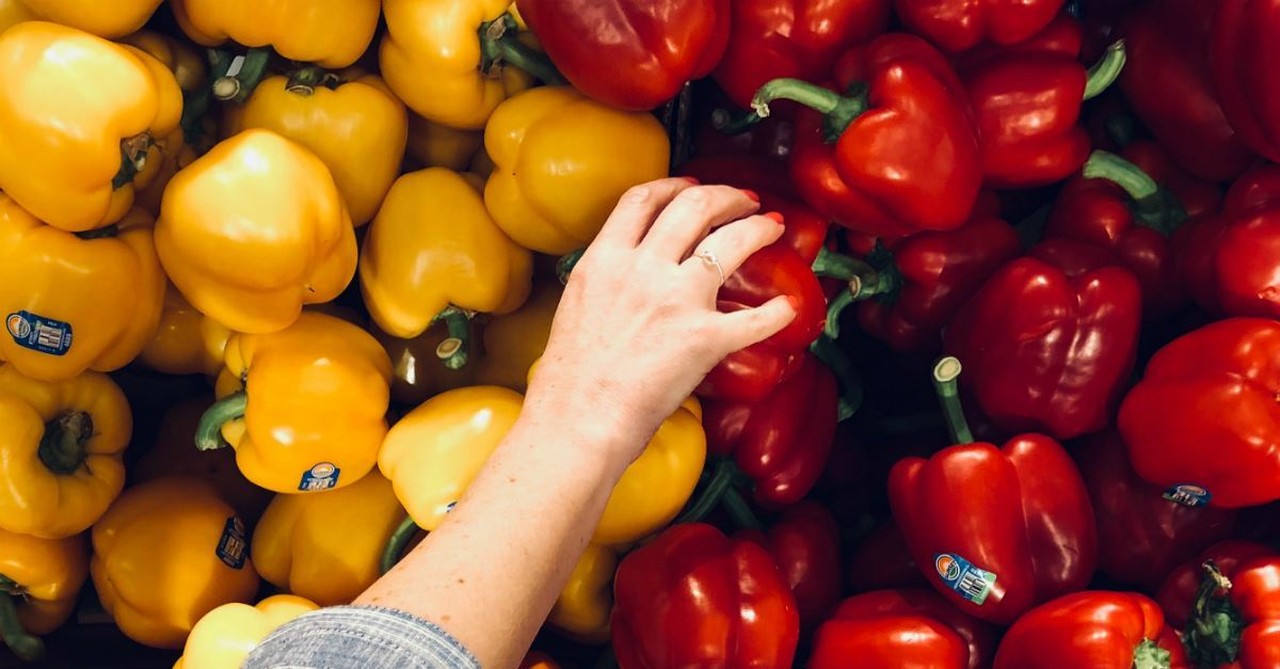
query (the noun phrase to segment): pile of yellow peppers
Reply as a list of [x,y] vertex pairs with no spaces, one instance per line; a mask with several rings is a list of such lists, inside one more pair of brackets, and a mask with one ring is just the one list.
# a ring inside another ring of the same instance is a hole
[[[392,565],[410,540],[438,527],[517,419],[531,371],[546,345],[561,292],[554,259],[589,244],[623,190],[667,174],[670,151],[666,130],[653,115],[612,109],[564,86],[509,0],[116,0],[0,0],[0,422],[0,635],[11,654],[30,662],[58,652],[40,639],[79,613],[92,616],[97,605],[79,596],[89,580],[106,615],[132,641],[169,651],[182,669],[231,669],[271,630],[311,610],[349,603]],[[700,408],[692,398],[666,421],[618,485],[547,625],[582,643],[602,643],[608,638],[612,578],[621,554],[671,523],[691,495],[707,460]],[[534,652],[524,663],[530,669],[556,669],[555,660]]]

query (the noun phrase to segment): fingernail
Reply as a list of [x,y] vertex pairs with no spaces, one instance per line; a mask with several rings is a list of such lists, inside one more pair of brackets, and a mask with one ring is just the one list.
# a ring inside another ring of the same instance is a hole
[[756,203],[760,203],[760,199],[759,195],[755,192],[751,190],[745,189],[739,189],[742,194]]
[[794,312],[798,314],[800,312],[801,302],[799,297],[789,295],[786,296],[787,300],[791,307]]
[[785,222],[785,218],[781,213],[777,212],[769,212],[763,215],[775,221],[780,225],[783,225]]
[[701,185],[701,181],[695,177],[689,176],[681,176],[680,179],[685,181],[693,185]]

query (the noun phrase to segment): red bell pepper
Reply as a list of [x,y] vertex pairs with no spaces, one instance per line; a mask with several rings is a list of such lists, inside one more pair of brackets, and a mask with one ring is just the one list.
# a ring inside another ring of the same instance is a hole
[[686,82],[708,75],[721,59],[728,41],[729,0],[517,0],[516,6],[549,57],[569,82],[587,95],[611,106],[631,110],[649,110],[674,97]]
[[1093,669],[1172,669],[1187,666],[1184,652],[1172,630],[1167,627],[1159,606],[1147,597],[1136,593],[1120,592],[1086,591],[1064,596],[1034,609],[1013,624],[1002,640],[995,658],[994,669],[1059,669],[1065,667],[1077,667]]
[[795,596],[801,628],[807,632],[815,628],[838,601],[841,590],[841,572],[838,528],[832,514],[819,503],[807,501],[788,508],[767,533],[757,530],[747,530],[737,533],[736,538],[753,541],[769,551],[784,580]]
[[912,556],[899,526],[891,517],[865,537],[851,553],[849,562],[848,579],[853,592],[864,592],[886,589],[928,587],[928,583]]
[[612,641],[620,669],[668,669],[672,667],[705,667],[783,669],[791,667],[798,640],[799,624],[795,598],[767,551],[751,541],[730,539],[709,524],[679,524],[623,558],[614,580],[615,601],[612,619]]
[[828,253],[821,254],[814,266],[817,274],[850,281],[849,288],[833,298],[828,313],[828,334],[838,336],[841,310],[857,301],[856,313],[859,324],[864,331],[898,351],[910,353],[935,353],[941,348],[941,332],[966,302],[995,271],[1021,253],[1021,245],[1016,232],[1008,223],[989,215],[976,215],[963,226],[954,230],[921,232],[904,238],[886,240],[861,261]]
[[1049,240],[1038,245],[1029,256],[1012,261],[997,271],[963,308],[944,333],[944,351],[961,359],[968,371],[966,387],[969,396],[996,427],[1009,432],[1036,430],[1064,440],[1105,428],[1134,368],[1141,313],[1141,288],[1131,272],[1116,265],[1115,256],[1105,249],[1066,240]]
[[1144,378],[1126,395],[1116,422],[1136,472],[1144,479],[1160,487],[1197,486],[1189,503],[1238,508],[1280,499],[1280,459],[1275,455],[1280,439],[1280,412],[1276,408],[1276,397],[1280,395],[1280,322],[1265,319],[1235,318],[1213,323],[1179,338],[1159,350],[1148,364]]
[[1059,13],[1065,0],[1022,0],[1012,3],[1001,0],[967,0],[963,2],[952,0],[895,0],[895,8],[904,25],[912,32],[927,38],[948,52],[960,52],[968,50],[986,41],[1006,46],[1026,41],[1042,31]]
[[845,669],[856,658],[859,669],[898,669],[902,667],[928,667],[932,669],[977,669],[990,666],[995,647],[995,631],[988,625],[959,611],[934,592],[922,589],[879,590],[843,600],[829,620],[820,627],[814,639],[808,669]]
[[729,401],[708,399],[703,402],[703,419],[709,451],[721,455],[733,455],[738,466],[754,483],[753,492],[756,501],[767,506],[782,506],[798,502],[811,490],[821,475],[832,445],[838,419],[838,396],[836,379],[832,372],[811,354],[801,351],[796,371],[773,387],[765,397],[755,402]]
[[1237,515],[1234,510],[1187,506],[1164,497],[1164,490],[1140,479],[1129,464],[1123,441],[1115,431],[1107,430],[1085,438],[1071,447],[1071,453],[1079,467],[1094,508],[1098,533],[1098,570],[1118,583],[1152,592],[1177,564],[1195,555],[1209,546],[1230,536]]
[[891,32],[846,53],[835,65],[834,82],[823,88],[797,79],[776,79],[761,87],[751,105],[759,116],[769,116],[769,103],[781,99],[795,100],[806,106],[796,116],[796,141],[791,162],[792,180],[801,196],[823,214],[852,229],[879,236],[900,236],[918,231],[951,229],[961,226],[972,213],[981,181],[981,157],[978,135],[961,82],[944,56],[918,37]]
[[1210,53],[1213,78],[1218,96],[1227,119],[1249,147],[1272,161],[1280,161],[1280,85],[1274,65],[1280,54],[1276,49],[1276,35],[1280,33],[1280,7],[1273,2],[1254,0],[1225,0],[1217,3],[1217,13],[1213,20]]
[[1280,166],[1266,164],[1250,170],[1233,185],[1220,220],[1205,225],[1217,228],[1216,245],[1213,249],[1212,270],[1215,278],[1217,304],[1227,316],[1255,316],[1271,318],[1280,318],[1280,280],[1275,272],[1277,255],[1280,251]]
[[1093,510],[1081,476],[1066,451],[1055,440],[1039,434],[1022,434],[1000,448],[988,443],[974,443],[961,411],[955,381],[961,366],[955,358],[944,358],[935,369],[935,378],[956,444],[927,459],[911,457],[898,462],[889,474],[889,499],[893,514],[918,565],[923,567],[930,584],[963,612],[988,621],[1007,625],[1037,604],[1086,587],[1095,569],[1097,549]]
[[1240,0],[1163,0],[1140,4],[1122,22],[1121,35],[1126,41],[1128,62],[1120,78],[1120,87],[1137,114],[1158,140],[1184,169],[1200,177],[1215,181],[1229,180],[1242,172],[1256,159],[1225,116],[1214,87],[1225,83],[1211,76],[1209,61],[1210,27],[1217,8]]
[[1240,564],[1262,557],[1273,557],[1277,553],[1266,545],[1252,541],[1228,540],[1210,546],[1193,558],[1187,560],[1170,571],[1159,588],[1156,597],[1170,625],[1183,629],[1193,616],[1198,593],[1205,581],[1206,572],[1203,565],[1211,560],[1223,574],[1233,573]]
[[842,52],[885,32],[890,16],[890,0],[735,0],[731,4],[732,17],[727,50],[712,76],[735,104],[747,109],[758,88],[771,79],[786,77],[814,81],[826,78],[831,65]]

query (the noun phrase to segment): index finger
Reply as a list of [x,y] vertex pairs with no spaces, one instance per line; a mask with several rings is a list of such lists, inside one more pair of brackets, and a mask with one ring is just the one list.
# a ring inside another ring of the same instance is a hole
[[624,245],[628,248],[635,248],[644,237],[658,215],[683,191],[696,185],[698,181],[685,177],[674,177],[656,180],[632,187],[623,194],[593,242],[598,243]]

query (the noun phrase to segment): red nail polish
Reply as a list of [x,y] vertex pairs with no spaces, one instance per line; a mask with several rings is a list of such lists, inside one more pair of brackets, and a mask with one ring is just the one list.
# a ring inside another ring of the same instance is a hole
[[680,179],[685,181],[693,185],[701,185],[701,181],[695,177],[689,176],[681,176]]
[[777,212],[769,212],[763,215],[775,221],[780,225],[783,225],[785,222],[785,218],[781,213]]
[[756,203],[760,203],[760,199],[759,195],[755,192],[751,190],[745,189],[739,189],[742,194]]

